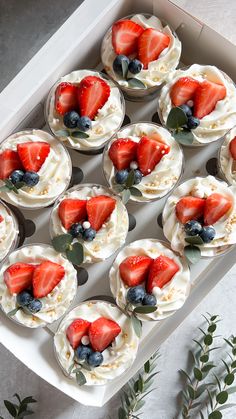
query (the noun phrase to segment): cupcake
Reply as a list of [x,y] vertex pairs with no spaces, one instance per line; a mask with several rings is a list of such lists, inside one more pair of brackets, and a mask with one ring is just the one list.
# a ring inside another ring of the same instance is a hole
[[221,173],[225,180],[231,185],[235,185],[236,183],[236,127],[233,128],[233,129],[229,131],[226,135],[223,143],[219,151],[219,157],[218,162],[220,170]]
[[186,181],[176,188],[169,198],[168,198],[163,211],[163,228],[164,234],[171,244],[172,249],[182,254],[189,250],[193,250],[203,257],[210,257],[222,254],[228,250],[232,245],[236,243],[236,186],[229,187],[225,182],[217,180],[212,176],[208,176],[204,178],[198,177]]
[[122,246],[125,242],[128,231],[128,213],[120,198],[114,195],[106,188],[101,185],[83,184],[69,189],[65,194],[58,199],[53,208],[50,220],[50,233],[54,243],[56,237],[70,236],[72,245],[80,243],[83,249],[83,263],[92,263],[102,261],[108,258]]
[[101,53],[102,62],[107,73],[121,88],[129,100],[147,100],[152,98],[155,93],[165,81],[170,71],[173,71],[178,65],[181,53],[181,43],[172,29],[155,16],[147,14],[135,14],[121,19],[115,22],[107,32],[102,42]]
[[70,305],[76,294],[77,286],[77,272],[71,263],[64,258],[49,245],[39,244],[32,244],[21,247],[10,254],[3,262],[0,267],[0,305],[5,314],[20,324],[27,327],[35,328],[49,324],[60,318],[66,311]]
[[0,197],[5,201],[18,207],[28,209],[37,209],[49,206],[66,190],[70,182],[72,169],[70,157],[65,147],[57,140],[45,131],[34,129],[14,133],[2,142],[0,146]]
[[133,242],[121,250],[114,262],[109,274],[111,290],[118,306],[130,314],[134,312],[137,317],[141,320],[161,320],[175,313],[184,303],[190,291],[190,274],[188,266],[184,258],[174,253],[166,243],[155,239],[141,239]]
[[182,173],[183,165],[183,154],[181,148],[172,136],[169,131],[156,124],[147,122],[143,122],[127,125],[118,132],[104,150],[103,166],[106,179],[113,190],[120,193],[124,190],[128,189],[130,193],[130,197],[132,201],[141,202],[146,202],[159,199],[168,194],[178,181]]
[[[175,138],[185,145],[200,146],[209,144],[223,137],[236,123],[236,89],[232,80],[215,66],[194,64],[190,67],[174,71],[168,76],[167,83],[162,89],[159,100],[159,115],[162,122],[169,128],[175,130]],[[178,129],[182,127],[181,131]]]
[[16,247],[19,240],[19,229],[18,222],[15,216],[11,210],[0,200],[0,262]]
[[87,154],[96,154],[102,150],[104,146],[122,125],[124,117],[124,102],[123,95],[113,82],[102,73],[90,70],[77,70],[63,77],[54,85],[49,94],[46,105],[46,119],[53,134],[68,147],[69,147]]
[[78,385],[103,385],[124,373],[131,366],[135,359],[139,341],[132,327],[131,319],[121,312],[115,305],[102,301],[88,301],[82,303],[68,313],[59,326],[54,338],[55,353],[58,361],[64,373],[69,377],[77,381]]

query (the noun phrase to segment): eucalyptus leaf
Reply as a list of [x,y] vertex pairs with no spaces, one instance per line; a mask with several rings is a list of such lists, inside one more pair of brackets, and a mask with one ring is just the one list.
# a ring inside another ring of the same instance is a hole
[[81,386],[85,384],[86,382],[86,378],[84,374],[80,371],[76,373],[76,380],[78,385]]
[[200,260],[201,256],[201,252],[199,248],[195,246],[191,245],[189,245],[184,248],[184,252],[185,256],[190,263],[193,264],[197,263]]
[[139,306],[135,307],[133,311],[135,312],[133,313],[146,314],[152,313],[157,310],[157,307],[155,306],[151,306],[145,305],[147,306]]
[[17,419],[22,419],[26,416],[28,416],[34,414],[35,412],[31,410],[26,410],[22,412],[17,416]]
[[73,369],[75,366],[74,364],[71,364],[68,370],[68,374],[70,375],[71,374]]
[[122,185],[116,184],[114,187],[115,192],[119,193],[123,191],[124,190],[124,186]]
[[19,395],[19,394],[16,393],[12,396],[15,397],[18,399],[19,403],[21,403],[21,399]]
[[145,373],[149,373],[150,369],[150,361],[148,360],[144,365],[144,369]]
[[142,332],[142,324],[140,320],[134,315],[131,316],[131,321],[135,332],[138,338],[139,337],[140,339]]
[[131,194],[131,195],[139,197],[142,197],[142,193],[138,188],[131,186],[129,190],[130,190]]
[[127,419],[127,416],[125,411],[121,406],[118,411],[118,419]]
[[143,379],[141,375],[142,374],[139,374],[138,385],[138,389],[141,394],[143,390],[143,386],[144,382],[143,384]]
[[210,333],[214,333],[216,329],[217,325],[216,327],[216,324],[211,324],[208,328],[208,332]]
[[225,378],[224,380],[225,384],[229,385],[228,386],[232,385],[232,384],[234,381],[235,377],[233,373],[228,373]]
[[77,242],[72,245],[72,249],[67,249],[66,252],[67,259],[75,265],[79,265],[83,262],[84,258],[84,252],[83,247],[81,243],[80,243]]
[[194,388],[190,385],[188,385],[187,388],[190,398],[194,400],[195,398],[195,392]]
[[139,410],[145,405],[145,401],[143,400],[142,400],[138,401],[138,402],[133,410],[135,411],[133,412],[135,412]]
[[180,368],[179,373],[180,373],[186,377],[190,382],[191,384],[192,382],[192,381],[188,373],[185,371],[181,369]]
[[17,412],[16,408],[14,404],[7,400],[4,400],[4,404],[9,413],[12,417],[16,417]]
[[200,358],[200,360],[203,364],[204,363],[208,362],[209,358],[209,355],[205,354],[206,355],[202,355]]
[[173,129],[177,129],[181,127],[187,123],[187,117],[183,110],[181,108],[177,107],[173,107],[170,111],[168,115],[166,124],[168,128]]
[[52,240],[52,245],[56,251],[60,252],[64,252],[68,249],[71,244],[73,240],[73,237],[69,234],[60,234],[62,235],[55,236]]
[[131,194],[130,190],[129,189],[125,189],[121,192],[122,200],[122,201],[124,205],[127,204],[128,200],[129,201]]
[[82,131],[73,131],[70,136],[73,138],[77,138],[75,139],[79,138],[84,139],[89,138],[89,135],[86,133]]
[[70,136],[70,132],[69,131],[65,129],[66,130],[59,130],[55,132],[55,135],[59,137],[66,137]]
[[232,341],[231,343],[228,339],[224,338],[224,341],[230,346],[232,347],[230,348],[234,348],[234,344],[233,346]]
[[26,183],[22,181],[20,182],[15,183],[15,185],[16,189],[20,189],[25,186],[26,186]]
[[226,401],[228,400],[228,392],[224,390],[222,391],[216,395],[216,400],[219,404],[223,404],[227,402]]
[[195,367],[193,373],[194,371],[194,376],[196,380],[201,381],[203,377],[201,370],[199,368]]
[[184,129],[181,130],[173,133],[173,136],[177,142],[183,145],[190,145],[193,143],[194,139],[193,133],[190,130]]
[[129,188],[133,186],[134,184],[135,177],[135,173],[134,170],[131,170],[128,175],[127,179],[125,183],[126,187]]
[[201,369],[202,372],[204,373],[208,372],[212,369],[216,367],[215,366],[214,364],[205,364]]
[[213,343],[213,339],[211,335],[209,334],[208,334],[204,337],[204,341],[205,345],[209,346]]
[[185,237],[185,240],[186,242],[194,245],[194,244],[199,245],[205,244],[204,243],[201,237],[197,235],[195,236],[189,236]]
[[1,187],[0,188],[0,192],[5,192],[9,191],[9,188],[7,186],[3,186]]
[[216,410],[216,411],[211,412],[208,417],[208,419],[221,419],[222,417],[222,415],[220,411]]
[[17,307],[6,314],[10,317],[11,317],[15,315],[21,308],[22,307]]
[[146,85],[140,80],[136,78],[128,78],[127,80],[130,87],[134,87],[134,88],[136,87],[142,89],[146,89]]
[[38,402],[31,396],[27,396],[29,397],[24,398],[21,403],[22,404],[29,404]]
[[122,71],[122,75],[124,79],[127,79],[128,69],[128,62],[125,60],[121,60]]

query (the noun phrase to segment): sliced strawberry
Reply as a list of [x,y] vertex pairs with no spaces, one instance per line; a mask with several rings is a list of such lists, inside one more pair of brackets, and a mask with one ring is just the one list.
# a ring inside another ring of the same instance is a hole
[[200,119],[212,112],[215,108],[217,102],[225,98],[226,94],[226,89],[224,85],[215,83],[207,80],[205,80],[197,87],[194,98],[194,116]]
[[80,222],[86,219],[87,215],[87,212],[86,207],[87,201],[85,200],[73,199],[65,199],[60,202],[58,209],[58,214],[63,226],[64,226],[66,230],[69,230],[72,225],[72,224]]
[[138,165],[139,169],[142,173],[145,176],[151,173],[157,164],[158,164],[165,154],[168,154],[170,150],[170,147],[162,142],[162,143],[145,136],[141,138],[138,144],[137,151],[137,157]]
[[35,142],[31,142],[21,143],[17,145],[17,151],[18,153],[23,166],[26,171],[31,171],[38,172],[42,166],[50,152],[50,147],[49,143],[45,142]]
[[116,200],[108,196],[104,195],[99,195],[101,196],[94,197],[88,200],[87,203],[87,208],[88,220],[90,223],[92,228],[98,231],[110,216],[112,213],[116,205]]
[[113,142],[109,150],[109,156],[117,170],[120,170],[129,168],[131,162],[136,160],[137,144],[137,143],[128,138],[119,138]]
[[204,213],[205,199],[200,198],[191,196],[186,196],[182,198],[181,198],[176,205],[175,209],[176,213],[176,216],[181,223],[184,224],[188,221],[192,220],[196,220],[200,218],[203,214]]
[[0,223],[5,219],[1,216],[3,215],[0,215]]
[[233,159],[236,160],[236,137],[234,137],[231,141],[229,147],[230,152]]
[[33,276],[33,294],[35,298],[41,298],[47,296],[59,283],[63,278],[65,274],[65,271],[63,266],[59,264],[46,260],[39,265],[35,268]]
[[6,179],[9,177],[14,170],[22,169],[22,164],[19,157],[17,152],[11,149],[7,149],[1,153],[0,156],[0,178],[1,180]]
[[112,44],[116,54],[118,55],[120,54],[129,55],[137,51],[137,44],[139,36],[144,32],[144,28],[135,22],[128,20],[120,20],[113,24],[112,29]]
[[120,264],[119,269],[120,275],[123,282],[130,287],[133,287],[138,285],[145,281],[148,275],[149,269],[152,262],[153,261],[150,257],[146,256],[130,256],[123,260],[124,261]]
[[164,33],[152,28],[146,28],[141,35],[138,40],[138,56],[139,60],[143,63],[144,69],[147,69],[150,62],[157,60],[160,54],[163,50],[169,46],[170,41],[170,37]]
[[199,85],[199,81],[194,79],[190,77],[182,77],[175,82],[171,88],[170,95],[171,100],[173,105],[176,106],[180,106],[184,104],[189,100],[193,99],[194,97],[195,92]]
[[207,225],[212,225],[217,222],[217,221],[231,210],[232,206],[232,201],[229,197],[222,195],[218,193],[214,193],[207,197],[207,198],[205,202],[204,215],[204,224]]
[[151,266],[148,278],[146,285],[146,288],[148,293],[152,293],[153,288],[156,287],[163,288],[173,277],[179,270],[180,269],[176,262],[172,259],[166,256],[160,255],[162,256],[160,256],[154,260]]
[[104,106],[108,99],[110,95],[110,86],[101,78],[94,76],[88,76],[81,80],[79,87],[77,95],[79,106],[81,116],[88,116],[92,121],[97,114],[98,110]]
[[77,93],[78,87],[70,83],[66,82],[61,82],[58,86],[55,93],[55,108],[57,112],[61,115],[63,115],[67,112],[78,109]]
[[73,349],[76,349],[80,344],[81,340],[84,335],[88,335],[89,330],[90,326],[91,323],[88,321],[80,318],[75,320],[68,326],[68,327],[66,331],[66,335]]
[[120,326],[115,321],[102,317],[100,317],[92,323],[89,329],[89,337],[91,345],[94,351],[98,351],[101,352],[108,347],[119,334],[121,330]]
[[15,263],[7,268],[3,274],[4,280],[9,291],[12,294],[16,293],[17,294],[30,287],[32,283],[33,275],[35,269],[35,265],[33,265],[25,263]]

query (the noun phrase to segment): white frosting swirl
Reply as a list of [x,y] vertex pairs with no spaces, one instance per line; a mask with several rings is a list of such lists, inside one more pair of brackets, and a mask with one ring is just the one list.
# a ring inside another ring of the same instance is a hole
[[[126,297],[129,287],[122,281],[119,270],[119,267],[123,260],[131,256],[148,256],[153,259],[155,259],[161,255],[164,255],[174,260],[179,267],[179,271],[174,276],[169,283],[167,283],[161,290],[158,286],[153,288],[153,294],[157,300],[157,309],[155,312],[147,314],[137,314],[140,320],[161,320],[171,315],[183,305],[190,292],[190,274],[188,266],[184,258],[177,256],[166,244],[155,239],[141,239],[133,242],[121,250],[114,262],[109,274],[110,278],[110,285],[112,293],[116,299],[116,304],[124,310],[127,303]],[[145,289],[145,283],[141,284]],[[133,310],[135,306],[131,305]]]
[[236,165],[235,161],[232,156],[229,148],[231,140],[233,140],[236,136],[236,127],[235,127],[227,133],[225,137],[225,139],[221,147],[219,157],[219,162],[221,170],[227,181],[231,184],[236,185]]
[[60,142],[45,131],[33,129],[19,132],[13,134],[2,143],[0,147],[0,152],[1,152],[7,149],[17,150],[17,144],[29,142],[35,142],[40,141],[50,143],[50,152],[45,161],[38,172],[40,179],[37,185],[33,187],[24,186],[24,187],[18,190],[18,195],[14,192],[0,192],[0,196],[6,201],[16,206],[28,209],[34,209],[48,206],[53,203],[56,199],[68,186],[71,176],[71,161],[68,153],[64,146]]
[[42,308],[38,313],[32,314],[27,313],[21,309],[11,318],[23,325],[32,328],[36,328],[53,322],[61,317],[66,311],[70,305],[76,294],[77,288],[77,272],[71,263],[53,249],[51,246],[39,244],[30,245],[24,246],[10,254],[8,258],[3,263],[0,268],[0,304],[2,309],[6,314],[8,313],[17,307],[16,299],[17,295],[15,294],[10,294],[3,278],[5,270],[10,266],[15,263],[21,262],[25,263],[38,264],[45,260],[49,260],[64,267],[65,271],[65,275],[57,286],[47,296],[40,299],[42,303]]
[[78,241],[84,246],[84,263],[92,263],[102,261],[109,257],[125,243],[126,238],[128,231],[128,214],[126,208],[121,201],[119,197],[111,194],[108,189],[100,185],[95,185],[83,184],[85,185],[76,186],[70,189],[62,196],[59,199],[52,210],[50,222],[50,233],[52,238],[58,235],[67,233],[67,231],[62,224],[58,214],[58,207],[60,202],[65,198],[86,200],[96,196],[103,195],[112,196],[116,201],[116,205],[111,215],[97,233],[95,239],[91,242],[78,239]]
[[79,138],[75,139],[69,136],[67,137],[57,137],[67,146],[77,150],[89,150],[98,149],[104,146],[104,145],[115,133],[119,129],[123,122],[124,116],[124,103],[122,94],[112,81],[104,77],[103,74],[95,71],[87,70],[78,70],[60,78],[49,94],[47,106],[48,118],[48,123],[51,130],[56,135],[56,131],[66,129],[63,123],[63,117],[56,112],[55,107],[55,92],[58,85],[63,82],[68,82],[79,85],[80,81],[87,76],[95,76],[103,79],[110,87],[110,95],[107,101],[104,105],[98,112],[95,118],[92,122],[92,128],[85,133],[90,136],[87,138]]
[[170,95],[171,88],[179,78],[189,76],[201,82],[205,80],[223,84],[226,88],[226,97],[222,100],[218,101],[214,110],[200,120],[200,125],[192,131],[194,138],[193,145],[202,145],[210,143],[219,139],[225,135],[229,129],[231,129],[236,123],[236,89],[232,80],[215,66],[194,64],[188,68],[172,72],[167,79],[167,84],[162,89],[159,100],[159,107],[160,115],[166,124],[168,115],[172,107]]
[[57,358],[64,372],[75,380],[75,373],[69,373],[69,369],[74,361],[74,351],[69,342],[66,336],[66,331],[68,327],[75,319],[80,318],[92,322],[101,317],[113,320],[118,323],[122,330],[120,334],[116,337],[111,346],[110,346],[102,352],[104,359],[102,364],[91,371],[87,371],[83,367],[82,371],[86,378],[86,385],[104,385],[109,381],[119,376],[131,366],[135,359],[139,341],[133,329],[130,318],[124,315],[115,305],[102,301],[89,301],[81,304],[72,310],[62,321],[55,335],[54,340],[55,350]]
[[214,193],[218,193],[228,197],[232,200],[233,205],[231,210],[217,221],[213,226],[217,234],[212,242],[197,246],[200,248],[202,257],[210,257],[218,255],[228,250],[229,246],[236,243],[236,186],[229,187],[225,182],[217,180],[212,176],[208,176],[204,178],[198,177],[186,181],[176,188],[167,201],[163,211],[163,231],[165,236],[171,243],[173,250],[183,253],[184,248],[187,244],[185,240],[186,235],[184,231],[184,226],[177,220],[175,208],[180,198],[189,195],[201,198],[205,198]]
[[19,234],[18,223],[15,216],[14,215],[7,206],[0,201],[0,219],[2,216],[2,220],[0,222],[0,261],[3,260],[5,256],[9,253],[12,248],[16,246],[18,235]]
[[[137,14],[130,18],[130,20],[134,21],[144,28],[153,28],[161,31],[170,37],[170,45],[162,51],[157,60],[150,62],[147,69],[144,69],[139,73],[134,76],[130,73],[128,73],[128,77],[134,77],[144,83],[147,88],[160,86],[165,80],[169,72],[175,69],[178,65],[181,53],[181,42],[168,26],[163,26],[160,20],[156,16],[146,17],[141,14]],[[101,50],[101,56],[103,64],[107,73],[123,87],[128,87],[132,90],[127,81],[122,78],[113,71],[113,64],[116,54],[112,45],[112,28],[110,28],[104,37]]]
[[183,154],[181,148],[168,131],[159,125],[150,123],[139,123],[135,124],[131,124],[126,126],[118,132],[113,140],[109,143],[108,147],[104,152],[103,165],[105,177],[113,189],[116,184],[114,177],[116,172],[113,164],[109,157],[108,152],[111,145],[117,138],[129,138],[138,144],[142,136],[146,135],[151,137],[154,134],[159,134],[166,143],[166,144],[170,146],[170,152],[164,156],[149,175],[143,177],[141,183],[134,186],[142,192],[142,197],[138,197],[131,195],[131,200],[138,202],[142,202],[159,199],[168,193],[175,185],[178,181],[181,175],[183,162]]

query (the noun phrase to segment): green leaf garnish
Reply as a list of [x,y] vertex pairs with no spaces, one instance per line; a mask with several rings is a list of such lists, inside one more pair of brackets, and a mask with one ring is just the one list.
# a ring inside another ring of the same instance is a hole
[[70,136],[73,138],[80,138],[84,139],[89,138],[89,135],[87,133],[80,131],[75,131],[71,132]]
[[84,374],[80,371],[79,370],[76,374],[76,380],[78,385],[81,386],[85,384],[86,382],[86,378]]
[[69,234],[60,234],[62,235],[55,236],[52,240],[52,245],[56,251],[64,253],[69,247],[71,244],[73,240],[73,237]]
[[121,193],[122,201],[124,205],[127,204],[128,200],[129,201],[131,194],[130,190],[128,189],[124,189]]
[[166,124],[168,128],[173,129],[177,129],[181,127],[187,123],[187,117],[183,110],[181,108],[177,107],[173,107],[169,112]]
[[119,184],[117,184],[114,186],[114,190],[118,193],[122,192],[124,190],[124,186]]
[[184,248],[184,252],[185,256],[190,263],[193,264],[197,263],[200,260],[201,256],[201,252],[199,248],[195,246],[191,245],[189,245]]
[[128,70],[128,62],[124,60],[121,60],[122,71],[122,75],[125,80],[127,78]]
[[145,314],[147,314],[155,312],[157,309],[157,307],[155,306],[150,306],[146,305],[148,306],[139,306],[135,307],[133,311],[136,313]]
[[70,136],[70,132],[68,130],[64,129],[65,130],[59,130],[55,132],[55,135],[61,137],[66,137]]
[[131,193],[131,195],[139,197],[142,197],[143,196],[142,193],[138,188],[131,186],[129,189]]
[[127,80],[129,84],[129,86],[136,88],[135,87],[142,89],[146,89],[146,85],[143,82],[136,78],[128,78]]
[[26,186],[26,183],[22,181],[20,182],[15,183],[15,185],[14,185],[17,189],[21,189],[22,187]]
[[205,243],[203,242],[202,238],[198,235],[194,236],[187,236],[185,239],[186,242],[192,244],[201,245]]
[[17,194],[19,194],[18,189],[23,186],[25,186],[25,183],[23,182],[18,182],[23,185],[17,188],[13,183],[12,183],[10,179],[5,179],[2,181],[6,184],[0,188],[0,191],[12,191],[16,193]]
[[70,248],[66,250],[66,255],[68,260],[75,265],[79,265],[83,262],[84,258],[84,252],[83,247],[81,243],[76,242]]
[[125,186],[128,188],[132,187],[134,184],[135,177],[135,173],[134,170],[131,170],[128,175],[127,179],[125,183]]
[[224,390],[217,394],[216,399],[216,400],[219,404],[223,404],[226,403],[227,399],[228,401],[228,395],[227,391]]
[[142,323],[135,315],[131,315],[131,320],[135,333],[136,334],[138,338],[140,338],[142,333]]
[[182,129],[173,133],[173,136],[177,142],[183,145],[190,145],[193,143],[194,139],[193,133],[189,130],[184,128],[185,129]]
[[13,317],[21,308],[22,307],[16,307],[16,308],[7,313],[7,314],[9,317]]

